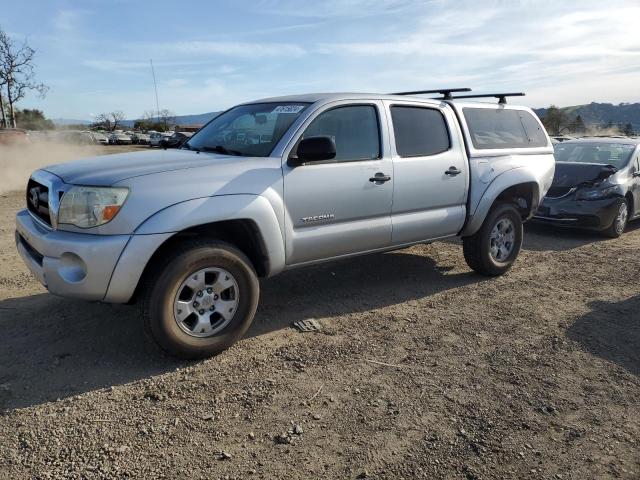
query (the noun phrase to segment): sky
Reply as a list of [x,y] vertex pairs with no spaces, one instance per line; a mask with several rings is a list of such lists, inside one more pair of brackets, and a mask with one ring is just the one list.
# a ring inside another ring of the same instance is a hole
[[270,96],[310,92],[383,92],[450,87],[471,87],[476,92],[523,91],[528,95],[517,102],[534,107],[583,104],[591,102],[640,102],[640,0],[431,0],[270,0],[218,1],[30,0],[0,0],[0,27],[18,41],[27,41],[36,51],[37,76],[51,88],[46,98],[27,97],[20,107],[42,109],[48,117],[90,120],[100,113],[121,109],[130,120],[156,108],[150,60],[154,62],[160,106],[180,115],[222,110],[241,102]]

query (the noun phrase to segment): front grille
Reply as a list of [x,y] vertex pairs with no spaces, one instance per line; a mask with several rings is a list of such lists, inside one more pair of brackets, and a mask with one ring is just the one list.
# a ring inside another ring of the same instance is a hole
[[561,198],[568,195],[572,192],[573,188],[574,187],[551,187],[547,193],[545,198]]
[[51,221],[49,207],[49,189],[44,185],[32,179],[30,179],[27,186],[26,197],[27,206],[28,210],[48,225],[51,225]]

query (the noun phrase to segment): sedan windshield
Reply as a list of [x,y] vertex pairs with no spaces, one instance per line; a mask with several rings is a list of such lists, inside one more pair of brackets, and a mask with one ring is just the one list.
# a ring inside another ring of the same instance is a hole
[[305,103],[281,102],[283,103],[266,103],[242,105],[233,108],[221,114],[196,133],[186,144],[183,148],[201,151],[207,151],[233,155],[265,157],[271,154],[274,147],[291,125],[299,116],[309,104]]
[[559,162],[584,163],[612,165],[618,169],[623,168],[629,160],[636,146],[632,144],[597,142],[563,142],[555,145],[555,159]]

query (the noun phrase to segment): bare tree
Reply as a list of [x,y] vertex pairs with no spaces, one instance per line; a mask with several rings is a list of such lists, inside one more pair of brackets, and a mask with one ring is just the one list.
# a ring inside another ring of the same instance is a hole
[[34,91],[38,93],[40,97],[44,97],[48,91],[48,87],[42,83],[36,81],[33,61],[36,52],[25,42],[20,46],[16,46],[13,41],[4,31],[0,29],[0,85],[4,85],[6,89],[8,108],[9,106],[9,123],[14,129],[16,125],[14,105],[22,99],[28,91]]
[[2,87],[5,85],[1,82],[1,78],[0,81],[0,127],[5,128],[7,127],[7,121],[5,109],[5,101],[4,96],[2,92]]
[[94,125],[98,125],[102,126],[109,131],[113,131],[117,129],[118,125],[124,118],[124,113],[118,110],[107,113],[102,113],[96,116]]
[[158,118],[159,122],[163,125],[165,131],[169,131],[169,124],[175,124],[175,114],[167,109],[163,109],[158,112]]
[[119,124],[120,123],[124,120],[125,116],[123,112],[119,110],[115,111],[113,111],[109,113],[109,115],[112,121],[113,125],[113,130],[116,130]]

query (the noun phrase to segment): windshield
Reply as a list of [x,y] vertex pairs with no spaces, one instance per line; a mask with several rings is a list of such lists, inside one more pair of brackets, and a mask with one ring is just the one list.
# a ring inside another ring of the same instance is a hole
[[183,148],[204,151],[211,151],[226,154],[263,157],[268,156],[283,135],[309,104],[298,102],[283,102],[281,103],[266,103],[242,105],[232,108],[215,118],[192,137]]
[[562,142],[554,146],[556,161],[561,162],[581,163],[604,164],[611,165],[619,169],[623,168],[629,160],[635,148],[634,144],[612,143],[598,143],[592,142],[586,143]]

